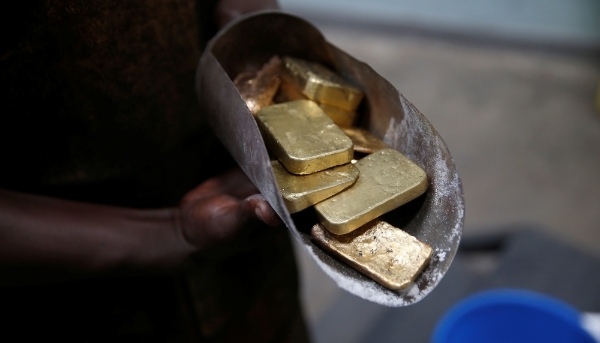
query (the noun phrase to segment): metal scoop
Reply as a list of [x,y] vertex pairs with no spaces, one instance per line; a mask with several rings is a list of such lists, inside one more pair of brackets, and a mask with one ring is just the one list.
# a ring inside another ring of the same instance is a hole
[[[231,23],[217,34],[208,45],[200,60],[196,76],[196,87],[199,101],[216,135],[276,211],[292,234],[303,246],[324,272],[342,288],[364,299],[390,306],[404,306],[417,302],[434,289],[450,266],[458,247],[464,222],[464,202],[461,183],[451,156],[443,140],[424,116],[387,81],[368,66],[329,44],[316,28],[301,18],[280,12],[268,11],[245,16]],[[239,73],[258,69],[274,55],[297,57],[325,65],[365,92],[365,98],[358,110],[360,117],[359,125],[381,139],[392,148],[397,149],[426,171],[430,184],[427,192],[415,200],[383,216],[384,220],[432,246],[433,254],[430,263],[412,285],[400,291],[387,289],[327,253],[313,242],[309,231],[317,221],[310,210],[290,215],[278,190],[266,148],[254,118],[232,82]]]

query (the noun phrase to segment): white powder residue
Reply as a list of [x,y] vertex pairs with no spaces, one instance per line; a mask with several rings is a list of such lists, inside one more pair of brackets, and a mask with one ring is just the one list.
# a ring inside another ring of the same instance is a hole
[[437,254],[437,256],[439,261],[442,262],[444,261],[446,257],[446,252],[444,251],[442,251]]
[[399,130],[398,130],[396,125],[396,121],[394,117],[391,117],[388,127],[384,136],[385,143],[391,146],[393,146],[393,142],[399,141],[398,140]]
[[416,297],[419,295],[420,291],[417,285],[413,283],[409,286],[408,290],[407,295],[412,297]]

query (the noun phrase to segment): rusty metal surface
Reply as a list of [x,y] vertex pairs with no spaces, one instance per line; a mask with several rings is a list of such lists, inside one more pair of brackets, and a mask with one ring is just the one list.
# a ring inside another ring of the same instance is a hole
[[[282,12],[262,12],[238,19],[219,32],[208,45],[200,60],[196,76],[196,89],[199,100],[215,133],[280,216],[295,238],[299,240],[321,268],[342,288],[362,298],[389,306],[403,306],[412,304],[426,296],[439,282],[448,269],[456,252],[464,224],[464,204],[461,182],[450,154],[443,140],[423,115],[388,82],[369,67],[328,43],[316,28],[302,19]],[[306,210],[291,217],[285,206],[277,187],[265,146],[254,118],[233,84],[232,78],[241,72],[259,69],[273,55],[288,55],[322,63],[364,90],[365,98],[359,108],[360,126],[401,152],[426,171],[430,183],[428,190],[423,196],[385,215],[383,219],[392,225],[401,228],[433,248],[431,262],[413,284],[403,290],[395,291],[387,289],[336,259],[316,245],[310,237],[310,228],[317,222]]]

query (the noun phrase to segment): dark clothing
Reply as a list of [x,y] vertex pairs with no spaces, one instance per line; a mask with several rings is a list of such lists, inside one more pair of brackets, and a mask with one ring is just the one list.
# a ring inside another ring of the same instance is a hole
[[[25,189],[40,192],[40,187],[53,194],[53,189],[86,185],[127,178],[148,179],[146,171],[164,164],[165,158],[178,158],[172,155],[188,139],[200,140],[204,151],[197,152],[195,160],[203,160],[210,151],[214,141],[198,108],[193,88],[195,68],[201,52],[201,44],[193,0],[108,1],[104,0],[27,1],[16,11],[3,11],[4,15],[11,15],[16,27],[4,31],[0,65],[2,116],[0,144],[4,158],[13,163],[10,168],[2,168],[0,182],[2,187]],[[202,170],[205,177],[216,172],[200,165],[192,165],[197,170]],[[149,184],[142,187],[147,192],[163,185]],[[159,206],[163,204],[143,203],[148,206]],[[123,203],[142,201],[134,198]],[[189,167],[179,172],[189,173]],[[188,156],[177,156],[186,161]],[[166,199],[159,195],[154,199]]]
[[[11,3],[18,8],[3,11],[3,22],[15,23],[1,32],[3,45],[0,51],[0,102],[4,108],[0,116],[0,155],[3,161],[0,171],[0,188],[84,201],[140,208],[175,206],[183,194],[207,178],[231,168],[235,164],[211,133],[198,106],[194,91],[194,73],[200,54],[211,28],[210,21],[214,1],[172,0],[47,0]],[[3,288],[0,297],[3,337],[23,341],[36,337],[69,341],[187,341],[284,341],[293,337],[301,341],[307,338],[297,299],[297,276],[290,241],[285,229],[261,228],[227,247],[195,257],[195,271],[173,276],[99,278],[37,286]]]

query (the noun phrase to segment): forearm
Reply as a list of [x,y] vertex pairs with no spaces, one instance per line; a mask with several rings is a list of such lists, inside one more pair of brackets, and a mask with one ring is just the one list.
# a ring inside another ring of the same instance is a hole
[[0,190],[0,271],[16,267],[54,267],[75,272],[92,273],[102,273],[127,269],[169,268],[177,265],[195,248],[186,242],[178,227],[176,209],[138,210],[83,203]]
[[177,208],[150,210],[139,210],[76,202],[53,198],[0,190],[0,285],[27,283],[91,275],[100,275],[167,270],[181,265],[190,254],[235,238],[239,232],[261,222],[277,227],[280,222],[274,211],[240,170],[236,169],[207,180],[186,194]]

